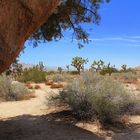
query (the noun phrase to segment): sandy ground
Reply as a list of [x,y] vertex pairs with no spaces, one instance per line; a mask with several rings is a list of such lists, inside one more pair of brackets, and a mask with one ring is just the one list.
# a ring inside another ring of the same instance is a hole
[[46,97],[50,97],[48,96],[53,92],[58,93],[58,90],[53,90],[46,86],[42,84],[39,85],[43,88],[35,91],[36,98],[30,99],[31,100],[12,102],[6,102],[0,103],[0,140],[140,140],[140,116],[136,116],[130,117],[130,123],[129,127],[123,129],[117,130],[107,130],[101,129],[98,123],[87,124],[79,123],[71,123],[64,120],[60,118],[60,119],[52,118],[50,114],[55,111],[55,109],[49,108],[46,105]]

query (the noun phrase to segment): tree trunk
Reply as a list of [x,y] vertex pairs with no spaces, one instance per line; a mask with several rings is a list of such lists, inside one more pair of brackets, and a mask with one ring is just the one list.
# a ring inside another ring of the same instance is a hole
[[20,52],[26,39],[42,24],[43,24],[54,11],[58,5],[60,1],[61,0],[0,0],[0,73],[4,71],[16,58]]

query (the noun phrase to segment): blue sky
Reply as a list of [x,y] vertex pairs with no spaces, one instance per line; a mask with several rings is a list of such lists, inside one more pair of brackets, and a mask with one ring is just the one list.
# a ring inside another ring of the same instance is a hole
[[99,26],[91,24],[86,24],[82,26],[90,33],[90,38],[91,42],[89,44],[85,44],[85,47],[81,49],[78,49],[76,41],[71,41],[70,31],[65,32],[65,37],[61,40],[56,42],[54,41],[46,43],[41,43],[38,48],[34,48],[26,43],[26,48],[23,54],[21,52],[20,61],[21,62],[33,64],[37,64],[39,61],[43,61],[44,65],[51,67],[57,67],[59,66],[64,67],[68,64],[71,64],[72,57],[77,56],[81,56],[90,60],[86,67],[90,66],[93,60],[103,59],[106,63],[111,62],[112,65],[119,67],[123,64],[127,64],[130,67],[134,67],[140,65],[140,8],[140,0],[111,0],[110,4],[103,4],[99,12],[102,18]]

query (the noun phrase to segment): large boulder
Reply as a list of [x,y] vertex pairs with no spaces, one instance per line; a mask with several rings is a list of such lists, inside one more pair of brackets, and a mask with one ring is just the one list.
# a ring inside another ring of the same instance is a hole
[[42,24],[43,24],[54,11],[58,5],[60,0],[0,0],[0,73],[4,71],[16,58],[21,50],[26,39]]

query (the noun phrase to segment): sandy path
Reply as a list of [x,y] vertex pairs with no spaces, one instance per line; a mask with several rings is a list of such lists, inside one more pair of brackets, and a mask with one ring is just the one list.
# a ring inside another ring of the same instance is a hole
[[52,109],[48,110],[45,105],[46,99],[52,91],[57,93],[59,91],[57,90],[52,90],[49,88],[43,85],[40,86],[44,89],[36,90],[36,93],[35,91],[36,98],[30,99],[31,100],[12,102],[6,102],[0,103],[0,140],[94,140],[102,140],[104,139],[98,136],[93,133],[83,129],[71,124],[68,124],[62,121],[60,122],[49,120],[48,114],[52,111]]
[[45,102],[46,102],[46,98],[48,95],[52,90],[49,88],[45,88],[44,90],[40,89],[35,91],[35,95],[36,97],[29,100],[22,101],[10,102],[6,102],[0,103],[0,118],[2,119],[6,119],[10,117],[13,117],[25,114],[32,115],[42,115],[46,113],[45,111],[46,107]]
[[98,124],[91,124],[93,125],[88,124],[84,125],[80,124],[81,125],[75,124],[71,124],[61,120],[58,121],[50,119],[49,113],[51,113],[53,109],[48,109],[46,106],[45,101],[46,103],[46,97],[50,97],[48,96],[53,92],[57,93],[59,91],[57,90],[53,90],[41,84],[42,89],[38,90],[35,91],[36,98],[30,99],[31,100],[12,102],[6,102],[0,103],[0,140],[140,140],[140,116],[134,117],[131,120],[134,125],[134,129],[132,130],[127,130],[117,133],[114,134],[109,132],[105,130],[100,130],[97,125]]

